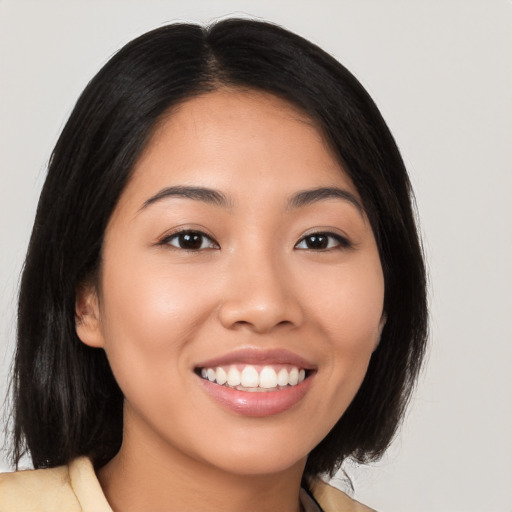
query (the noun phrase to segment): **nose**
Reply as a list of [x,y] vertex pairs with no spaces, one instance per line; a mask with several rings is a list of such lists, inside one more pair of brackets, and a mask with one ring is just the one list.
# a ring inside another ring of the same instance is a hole
[[270,256],[258,256],[254,255],[250,258],[241,258],[230,263],[228,271],[229,278],[226,280],[224,296],[219,308],[219,318],[222,325],[228,329],[239,329],[246,328],[260,334],[267,333],[277,329],[298,327],[303,322],[303,312],[296,288],[296,284],[291,271]]

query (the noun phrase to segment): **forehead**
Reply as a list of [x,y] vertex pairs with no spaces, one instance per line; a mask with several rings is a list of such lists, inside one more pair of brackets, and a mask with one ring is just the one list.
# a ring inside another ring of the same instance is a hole
[[247,90],[223,88],[190,99],[171,109],[160,121],[136,165],[126,193],[139,195],[153,193],[160,187],[175,185],[198,185],[227,191],[251,193],[263,192],[267,195],[292,193],[300,189],[323,186],[342,186],[357,196],[357,191],[338,161],[313,120],[292,104],[269,93]]

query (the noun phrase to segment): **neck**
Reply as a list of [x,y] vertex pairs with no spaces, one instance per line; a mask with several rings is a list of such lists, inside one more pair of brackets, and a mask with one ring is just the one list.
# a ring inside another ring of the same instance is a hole
[[208,511],[237,512],[248,509],[252,512],[299,512],[301,508],[299,502],[300,483],[305,463],[303,459],[290,468],[269,474],[240,474],[228,471],[192,458],[185,454],[161,443],[144,443],[141,447],[140,440],[133,440],[125,433],[123,445],[119,453],[105,466],[99,470],[98,477],[106,497],[114,512],[138,512],[142,510],[150,510],[154,512],[204,512]]

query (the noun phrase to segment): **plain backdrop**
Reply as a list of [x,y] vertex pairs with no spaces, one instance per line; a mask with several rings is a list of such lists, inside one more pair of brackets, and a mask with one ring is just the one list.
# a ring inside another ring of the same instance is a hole
[[[512,2],[505,0],[447,0],[443,1],[387,0],[172,1],[0,0],[0,392],[5,396],[15,331],[14,325],[17,284],[50,151],[81,90],[103,63],[123,44],[149,29],[177,20],[206,22],[228,15],[259,17],[277,22],[315,42],[338,58],[358,77],[374,97],[399,144],[415,186],[431,279],[432,332],[429,359],[400,436],[382,461],[369,467],[346,466],[354,482],[356,498],[378,509],[396,512],[512,512],[512,91]],[[0,470],[9,469],[4,455],[0,456]]]

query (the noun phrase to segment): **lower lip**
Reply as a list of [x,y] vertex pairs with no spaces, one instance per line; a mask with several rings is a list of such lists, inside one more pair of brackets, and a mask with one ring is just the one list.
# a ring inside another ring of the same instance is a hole
[[283,389],[273,391],[257,392],[252,392],[242,391],[232,388],[226,386],[222,386],[202,378],[199,379],[204,388],[211,397],[223,406],[232,411],[241,415],[255,417],[262,417],[274,415],[282,413],[290,409],[303,399],[310,387],[313,376],[311,376],[295,386],[289,386]]

